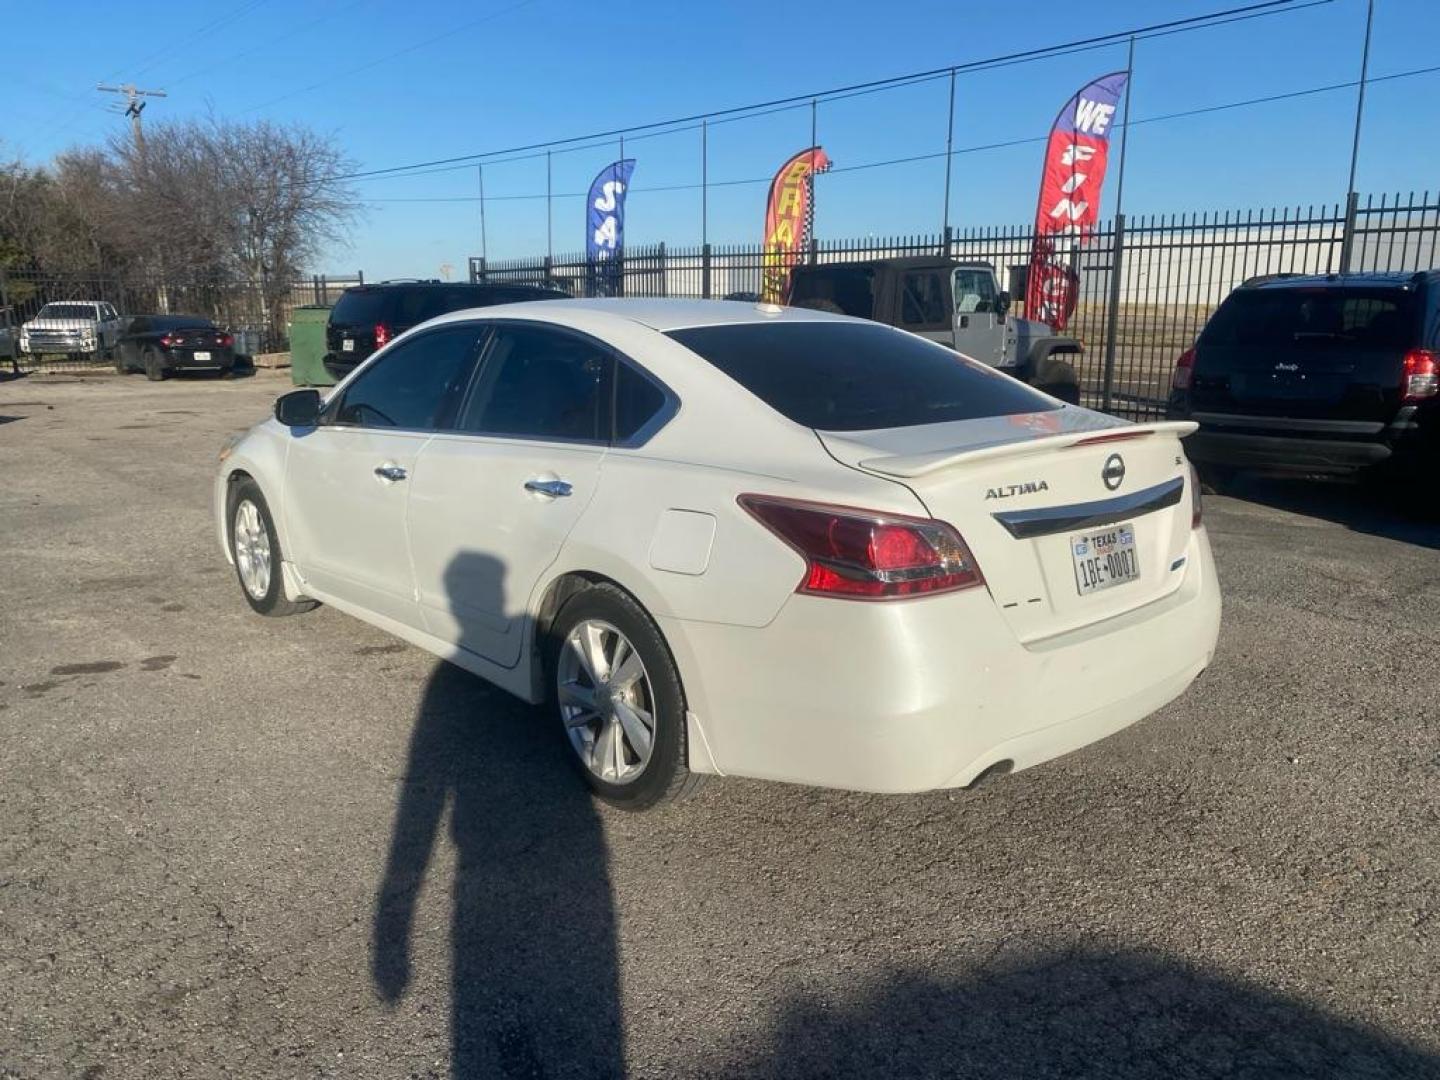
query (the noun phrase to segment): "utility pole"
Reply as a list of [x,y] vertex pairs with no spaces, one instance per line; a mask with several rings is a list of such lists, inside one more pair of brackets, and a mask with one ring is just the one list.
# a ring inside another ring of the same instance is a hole
[[945,246],[945,253],[948,258],[950,251],[950,221],[951,179],[953,155],[954,114],[956,71],[952,68],[949,74],[949,103],[947,121],[947,136],[944,187],[944,204],[942,226],[942,241]]
[[1367,7],[1367,14],[1359,85],[1357,95],[1356,111],[1347,191],[1347,195],[1353,195],[1355,191],[1355,180],[1361,134],[1366,84],[1368,76],[1368,69],[1374,8],[1374,0],[1369,0]]
[[482,260],[488,256],[488,249],[486,233],[486,220],[485,199],[483,177],[483,164],[477,164],[477,174],[479,191],[481,254]]
[[145,147],[141,119],[141,115],[147,103],[141,99],[149,97],[167,97],[166,91],[139,89],[133,84],[123,84],[117,87],[99,83],[96,90],[123,95],[126,99],[126,106],[122,114],[131,119],[133,136],[137,152],[143,156]]

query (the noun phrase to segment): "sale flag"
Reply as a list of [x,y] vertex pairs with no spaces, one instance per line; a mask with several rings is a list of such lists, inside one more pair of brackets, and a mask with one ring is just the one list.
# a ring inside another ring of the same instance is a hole
[[1073,312],[1079,288],[1074,272],[1056,258],[1055,236],[1066,234],[1082,240],[1097,224],[1111,134],[1129,74],[1123,71],[1105,75],[1088,84],[1066,102],[1056,119],[1047,142],[1034,228],[1035,233],[1026,293],[1026,315],[1063,330]]
[[784,303],[788,297],[792,269],[799,260],[808,240],[809,216],[812,197],[812,179],[814,174],[828,170],[832,164],[820,146],[813,146],[794,155],[778,171],[770,186],[766,212],[762,259],[762,301],[770,303]]
[[625,200],[636,159],[623,159],[606,166],[595,178],[588,193],[586,216],[586,251],[592,295],[616,295],[619,289],[623,248]]

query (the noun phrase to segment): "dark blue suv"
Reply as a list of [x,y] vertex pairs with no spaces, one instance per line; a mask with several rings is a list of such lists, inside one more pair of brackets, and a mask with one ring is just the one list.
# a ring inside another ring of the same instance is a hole
[[1167,415],[1197,421],[1201,429],[1184,441],[1188,454],[1213,483],[1222,483],[1241,467],[1338,476],[1388,471],[1432,477],[1440,466],[1440,271],[1309,276],[1277,275],[1250,280],[1230,294],[1209,320],[1193,347],[1178,358]]

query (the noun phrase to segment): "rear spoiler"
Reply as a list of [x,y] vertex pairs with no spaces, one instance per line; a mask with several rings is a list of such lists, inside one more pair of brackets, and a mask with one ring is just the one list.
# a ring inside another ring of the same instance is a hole
[[871,471],[894,477],[909,478],[925,476],[956,465],[988,462],[1000,459],[1023,457],[1088,444],[1125,441],[1152,435],[1170,435],[1181,439],[1197,430],[1198,424],[1192,421],[1165,421],[1130,425],[1117,428],[1073,432],[1030,439],[1019,438],[1001,443],[929,452],[925,454],[885,456],[861,460],[858,465]]

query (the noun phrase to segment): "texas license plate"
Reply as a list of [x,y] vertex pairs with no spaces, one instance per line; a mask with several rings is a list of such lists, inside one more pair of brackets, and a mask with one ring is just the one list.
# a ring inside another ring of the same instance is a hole
[[354,351],[355,345],[354,339],[342,339],[342,351],[346,352],[350,352]]
[[199,362],[208,362],[211,358],[211,353],[208,351],[196,351],[194,354],[194,359]]
[[1134,580],[1140,576],[1133,525],[1127,523],[1091,532],[1071,535],[1070,544],[1078,591],[1082,595],[1102,590]]

